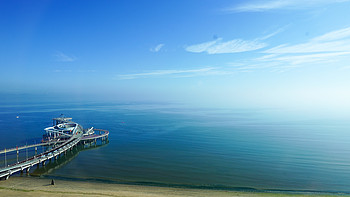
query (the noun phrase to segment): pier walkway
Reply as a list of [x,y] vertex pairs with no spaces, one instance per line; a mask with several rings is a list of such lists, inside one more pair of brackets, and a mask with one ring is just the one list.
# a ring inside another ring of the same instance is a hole
[[47,151],[34,156],[22,161],[12,164],[0,169],[0,179],[4,178],[7,179],[13,174],[20,171],[22,172],[25,171],[28,173],[31,167],[35,165],[41,165],[39,164],[45,165],[46,160],[51,160],[52,158],[57,159],[62,153],[66,153],[67,150],[72,150],[78,143],[87,141],[91,141],[99,139],[103,140],[108,139],[109,132],[105,130],[99,129],[94,129],[94,131],[98,131],[100,134],[88,135],[89,136],[77,135],[73,136],[67,140],[63,141],[60,141],[45,143],[31,145],[15,148],[9,149],[5,151],[1,151],[0,154],[12,151],[16,151],[20,149],[23,149],[31,147],[42,146],[60,143],[60,145]]

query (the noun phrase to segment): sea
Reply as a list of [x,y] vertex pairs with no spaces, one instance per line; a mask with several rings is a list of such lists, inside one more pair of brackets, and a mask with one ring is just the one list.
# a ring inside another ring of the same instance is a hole
[[[271,108],[224,108],[196,107],[175,103],[131,103],[65,102],[44,102],[38,103],[32,102],[10,103],[12,102],[0,103],[0,149],[39,143],[46,127],[52,126],[52,119],[63,114],[86,128],[91,127],[110,131],[108,142],[93,144],[87,148],[83,147],[78,148],[56,161],[52,161],[45,166],[33,167],[29,175],[52,179],[62,179],[81,181],[102,182],[173,187],[260,191],[350,193],[350,122],[348,118],[306,115],[301,113]],[[20,160],[34,154],[33,150],[20,150]],[[16,161],[16,153],[7,153],[6,164]],[[0,154],[0,167],[5,166],[5,154]],[[29,176],[19,173],[14,176]],[[38,152],[43,151],[44,147],[39,148]]]

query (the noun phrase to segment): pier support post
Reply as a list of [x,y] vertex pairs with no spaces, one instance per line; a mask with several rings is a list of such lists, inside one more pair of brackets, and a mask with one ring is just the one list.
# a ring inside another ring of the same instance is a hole
[[27,142],[26,145],[26,160],[28,160],[28,151]]
[[7,165],[7,161],[6,154],[6,148],[5,151],[5,156],[4,154],[5,158],[4,164],[6,168]]
[[37,155],[37,147],[35,147],[35,155]]
[[18,161],[19,155],[19,151],[17,149],[16,153],[17,151],[17,163],[19,163],[19,159]]

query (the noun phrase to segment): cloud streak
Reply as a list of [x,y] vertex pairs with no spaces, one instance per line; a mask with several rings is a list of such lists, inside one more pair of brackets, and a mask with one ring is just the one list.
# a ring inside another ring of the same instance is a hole
[[288,27],[286,26],[281,28],[280,28],[274,32],[271,33],[267,35],[260,38],[257,39],[259,40],[266,40],[284,31],[286,31],[284,30]]
[[[247,73],[255,71],[272,72],[278,73],[301,67],[312,65],[331,65],[330,62],[341,61],[342,57],[350,59],[350,27],[338,29],[310,39],[303,43],[291,44],[283,44],[257,52],[256,54],[264,54],[257,58],[250,59],[233,62],[227,66],[217,67],[208,67],[196,69],[166,70],[158,70],[146,72],[118,75],[115,78],[120,80],[146,78],[163,77],[179,78],[184,77],[211,76],[216,76],[231,75],[238,72]],[[265,47],[267,44],[260,42],[270,38],[283,31],[286,28],[282,28],[264,37],[258,38],[253,41],[243,41],[239,39],[223,42],[221,38],[211,41],[189,46],[185,48],[186,51],[196,53],[206,53],[210,54],[231,53],[241,51],[254,51],[254,49]],[[349,65],[343,65],[344,69]],[[262,43],[261,45],[256,43]]]
[[257,38],[253,40],[233,39],[234,40],[225,41],[224,42],[222,38],[218,38],[215,40],[187,46],[185,48],[186,51],[194,53],[202,53],[204,52],[208,54],[220,54],[237,53],[244,52],[253,51],[264,48],[268,45],[263,41],[268,39],[284,31],[286,27],[282,27],[284,28],[281,28],[276,31],[264,36],[260,37]]
[[153,52],[158,52],[163,48],[165,44],[158,44],[158,45],[152,48],[150,48],[150,51]]
[[265,54],[260,57],[251,59],[239,64],[235,63],[233,67],[240,72],[245,71],[252,71],[262,69],[274,72],[283,72],[294,68],[312,65],[332,65],[331,62],[346,62],[350,61],[350,27],[345,28],[329,32],[311,39],[303,43],[291,44],[283,44],[259,52]]
[[341,58],[347,58],[350,54],[350,27],[329,32],[317,37],[313,38],[306,42],[292,45],[288,44],[284,44],[268,49],[262,52],[268,54],[254,60],[255,61],[268,64],[275,63],[273,65],[280,64],[280,67],[289,67],[287,68],[303,66],[310,64],[322,64],[336,61]]
[[56,61],[61,62],[73,62],[77,60],[78,59],[74,56],[65,54],[59,51],[57,51],[54,55]]
[[344,53],[350,52],[350,27],[330,32],[320,36],[314,38],[304,43],[292,45],[284,44],[264,51],[265,53],[278,54],[284,54],[307,53],[315,53],[346,52]]
[[278,0],[260,1],[254,0],[246,3],[235,6],[225,9],[225,11],[236,12],[261,12],[280,9],[302,9],[321,6],[337,3],[347,2],[350,0],[335,0],[331,1],[327,0],[311,0],[307,1],[301,0]]
[[350,27],[346,28],[345,28],[338,30],[327,33],[321,36],[315,37],[317,38],[312,39],[312,41],[317,42],[322,42],[331,41],[340,40],[345,38],[349,38],[350,36]]
[[165,76],[182,77],[195,76],[206,75],[216,69],[212,67],[207,67],[205,68],[198,69],[178,70],[157,70],[149,72],[138,73],[128,74],[118,75],[117,78],[118,79],[122,80],[129,79],[146,78],[157,77]]
[[323,63],[331,61],[333,61],[336,57],[348,55],[350,54],[350,52],[340,52],[336,53],[319,53],[313,54],[293,55],[284,55],[286,56],[281,55],[276,57],[270,58],[262,58],[259,60],[266,61],[275,61],[287,63],[290,65],[298,65],[308,63],[317,63],[315,62]]
[[264,43],[257,40],[249,41],[244,40],[240,39],[236,39],[224,42],[223,43],[222,38],[215,39],[217,40],[188,46],[184,48],[186,51],[196,53],[200,53],[205,52],[209,54],[217,54],[232,53],[236,53],[257,50],[263,48],[267,46],[268,45]]

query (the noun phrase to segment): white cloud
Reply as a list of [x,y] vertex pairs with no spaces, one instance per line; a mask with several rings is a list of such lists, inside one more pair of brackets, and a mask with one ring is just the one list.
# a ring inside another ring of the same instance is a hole
[[312,39],[312,41],[317,42],[321,42],[330,41],[339,40],[345,38],[350,38],[350,27],[346,28],[345,28],[338,30],[327,33],[321,36],[315,37],[317,38]]
[[257,39],[259,40],[265,40],[270,38],[284,31],[286,31],[284,30],[288,27],[286,26],[281,28],[280,28],[274,32],[271,33],[267,35],[260,38]]
[[221,38],[218,39],[214,41],[204,42],[204,43],[188,46],[185,48],[187,50],[185,51],[197,53],[208,51],[207,50],[221,40],[223,39]]
[[309,41],[300,44],[290,45],[285,44],[263,51],[266,53],[278,54],[295,53],[316,53],[339,52],[350,52],[350,27],[330,32],[320,36],[314,38]]
[[234,39],[229,41],[224,42],[222,38],[217,38],[216,40],[192,45],[185,47],[185,50],[189,52],[198,53],[205,52],[209,54],[235,53],[251,51],[257,50],[263,48],[267,46],[267,44],[263,42],[262,41],[270,38],[276,35],[285,30],[286,27],[282,27],[284,28],[281,28],[276,31],[264,36],[251,40]]
[[301,0],[278,0],[260,1],[254,0],[243,4],[225,9],[226,11],[241,12],[260,12],[279,9],[303,9],[313,7],[322,6],[335,3],[337,3],[346,2],[350,0],[335,0],[331,1],[327,0],[307,0],[309,1]]
[[325,64],[330,62],[343,61],[347,58],[348,60],[350,53],[350,28],[345,28],[329,32],[317,37],[313,38],[306,42],[292,45],[288,44],[283,44],[279,46],[268,49],[262,52],[268,54],[254,60],[263,63],[276,63],[280,65],[276,67],[286,68],[304,66],[317,63],[318,65]]
[[256,2],[240,5],[236,7],[228,9],[231,11],[242,12],[259,12],[267,10],[276,9],[280,8],[285,7],[292,4],[292,2],[290,1],[281,1],[277,0],[279,1],[258,2]]
[[212,54],[229,53],[236,53],[240,52],[251,51],[263,48],[268,45],[264,44],[266,43],[262,43],[257,41],[247,41],[239,39],[235,39],[230,41],[219,43],[207,49],[208,54]]
[[350,39],[346,39],[348,40],[337,41],[327,42],[313,42],[313,41],[300,44],[292,45],[282,45],[266,50],[265,53],[283,54],[288,53],[308,53],[329,52],[335,52],[350,51]]
[[67,55],[59,51],[57,51],[54,55],[56,59],[56,61],[63,62],[73,62],[77,60],[77,58],[76,57],[71,55]]
[[345,28],[329,32],[311,39],[303,43],[291,44],[283,44],[260,52],[265,54],[255,59],[248,59],[242,62],[233,62],[232,69],[240,72],[262,70],[274,72],[284,72],[295,68],[316,65],[318,66],[323,65],[337,65],[337,67],[342,67],[346,68],[346,63],[350,61],[350,28]]
[[158,44],[158,45],[150,49],[151,52],[159,52],[161,49],[165,44]]
[[[181,70],[159,70],[141,73],[118,75],[116,79],[133,79],[142,78],[161,77],[163,76],[176,78],[185,77],[231,75],[238,72],[252,72],[257,70],[261,71],[281,73],[293,69],[311,65],[336,65],[344,70],[350,67],[342,64],[350,61],[350,27],[329,32],[311,39],[303,43],[291,44],[284,44],[259,52],[263,54],[260,58],[242,60],[239,62],[233,62],[227,66],[221,67],[209,67],[197,69]],[[250,41],[238,39],[223,42],[221,38],[211,41],[189,46],[184,49],[187,51],[197,53],[205,52],[209,54],[232,53],[247,51],[252,51],[268,46],[262,41],[271,37],[286,29],[282,28],[261,38]],[[341,64],[330,64],[330,62],[344,62]]]
[[172,75],[178,77],[196,76],[201,75],[205,75],[209,73],[214,70],[216,69],[212,67],[207,67],[205,68],[198,69],[180,70],[158,70],[150,72],[139,73],[129,74],[118,75],[117,78],[118,79],[130,79],[145,78],[161,76],[167,76]]
[[231,41],[222,42],[222,38],[220,38],[214,41],[206,42],[189,46],[185,47],[185,50],[189,52],[199,53],[203,52],[207,52],[209,54],[214,54],[233,53],[251,51],[263,48],[263,47],[267,46],[266,44],[258,41],[257,40],[249,41],[239,39],[229,40]]
[[63,70],[58,69],[54,70],[54,72],[72,72],[72,70]]
[[275,61],[284,62],[294,65],[302,64],[307,63],[323,62],[323,63],[331,61],[333,61],[335,57],[343,56],[348,55],[350,54],[350,52],[339,52],[335,53],[322,53],[310,54],[296,55],[292,55],[280,56],[274,57],[270,59],[266,58],[265,61],[271,61],[271,60]]

